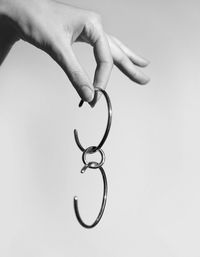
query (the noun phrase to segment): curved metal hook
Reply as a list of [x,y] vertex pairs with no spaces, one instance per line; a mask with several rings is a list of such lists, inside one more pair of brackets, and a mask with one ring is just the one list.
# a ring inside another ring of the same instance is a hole
[[[100,211],[96,219],[91,225],[87,225],[82,219],[79,212],[78,205],[78,198],[76,195],[74,198],[74,208],[77,219],[82,226],[89,229],[94,227],[98,224],[101,219],[105,209],[107,198],[107,194],[108,188],[106,175],[104,169],[102,167],[98,167],[101,172],[101,173],[103,180],[103,188],[104,186],[103,194],[103,198]],[[90,166],[86,165],[84,171]]]
[[[102,147],[105,141],[106,140],[110,130],[112,119],[112,107],[110,99],[106,91],[102,89],[97,87],[96,89],[95,87],[95,91],[100,91],[104,96],[105,97],[108,109],[108,115],[107,126],[103,137],[98,146],[97,146],[92,149],[91,148],[91,152],[94,152]],[[78,132],[75,128],[74,133],[75,140],[77,145],[81,151],[85,151],[85,149],[81,144],[78,136]],[[79,105],[79,107],[81,107],[83,103],[83,101],[81,101]]]

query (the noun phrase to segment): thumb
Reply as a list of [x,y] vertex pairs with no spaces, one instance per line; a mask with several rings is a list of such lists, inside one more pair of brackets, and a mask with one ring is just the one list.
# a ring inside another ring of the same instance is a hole
[[62,68],[68,77],[72,84],[83,101],[90,102],[93,100],[94,96],[94,88],[87,74],[81,66],[76,57],[71,46],[71,45],[64,46],[64,47],[57,49],[59,54],[55,54],[55,60]]

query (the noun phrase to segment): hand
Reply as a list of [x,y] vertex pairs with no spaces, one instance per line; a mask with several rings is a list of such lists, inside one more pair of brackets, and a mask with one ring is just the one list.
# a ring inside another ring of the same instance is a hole
[[[51,0],[0,0],[0,63],[2,63],[9,50],[17,40],[22,39],[34,45],[49,54],[60,66],[66,74],[83,101],[91,102],[89,103],[94,106],[98,97],[94,93],[94,88],[99,87],[105,89],[114,63],[122,72],[135,82],[141,84],[145,84],[149,81],[148,77],[135,67],[144,67],[148,65],[148,61],[134,53],[118,40],[114,37],[105,33],[103,29],[100,16],[96,13],[78,8],[59,2]],[[97,65],[94,77],[93,85],[86,73],[79,63],[72,49],[72,44],[79,41],[87,43],[93,46],[94,54]]]

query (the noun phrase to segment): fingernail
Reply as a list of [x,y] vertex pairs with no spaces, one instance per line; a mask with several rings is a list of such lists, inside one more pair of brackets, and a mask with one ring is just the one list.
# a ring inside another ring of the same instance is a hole
[[96,92],[95,91],[94,96],[91,102],[89,102],[89,103],[92,108],[96,105],[98,98],[98,93]]
[[147,59],[143,57],[142,57],[144,61],[146,66],[150,64],[150,61]]
[[147,65],[149,65],[151,63],[150,60],[146,59]]
[[144,65],[144,67],[150,64],[150,61],[146,58],[142,56],[139,56],[140,60],[142,65]]
[[93,108],[96,104],[96,98],[95,95],[91,102],[88,102],[89,105]]
[[83,86],[82,88],[82,92],[84,100],[88,102],[91,102],[94,96],[94,93],[91,88],[87,86]]
[[150,82],[150,78],[148,76],[144,76],[146,77],[142,79],[144,80],[141,81],[141,85],[145,85]]
[[89,104],[93,109],[95,105],[95,102],[90,102]]

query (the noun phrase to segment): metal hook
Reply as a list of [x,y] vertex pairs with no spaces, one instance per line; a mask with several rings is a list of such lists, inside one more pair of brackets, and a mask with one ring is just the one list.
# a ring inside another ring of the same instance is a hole
[[[112,107],[110,99],[108,95],[105,90],[97,87],[96,86],[95,91],[100,91],[104,96],[105,97],[108,109],[108,117],[106,129],[103,137],[98,146],[97,146],[90,150],[94,152],[102,147],[105,141],[106,140],[110,130],[112,119]],[[77,145],[81,151],[85,151],[86,150],[81,144],[78,136],[78,132],[75,128],[74,133],[75,140]],[[79,107],[81,107],[83,103],[83,101],[81,101],[79,105]]]
[[[103,194],[103,198],[100,211],[95,221],[90,225],[88,225],[84,222],[83,221],[80,215],[78,207],[78,199],[76,195],[74,198],[74,206],[75,212],[77,219],[82,226],[88,229],[91,228],[95,227],[99,222],[102,217],[103,214],[105,209],[107,198],[107,190],[108,192],[107,180],[105,172],[103,168],[102,167],[98,167],[101,172],[101,173],[103,180],[103,188],[104,186]],[[82,170],[85,172],[87,168],[90,168],[88,164],[86,164]],[[98,165],[98,163],[92,162],[93,163],[96,165]]]

